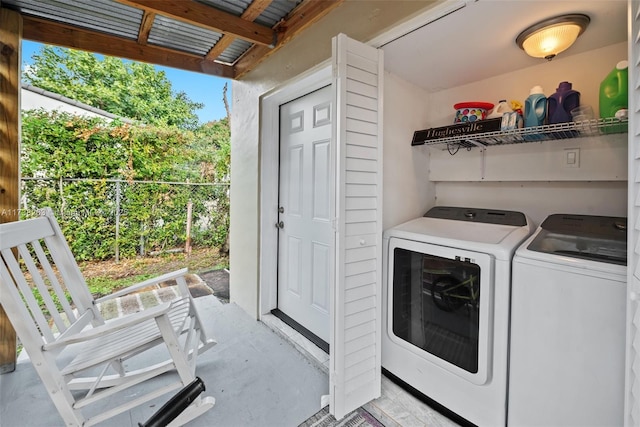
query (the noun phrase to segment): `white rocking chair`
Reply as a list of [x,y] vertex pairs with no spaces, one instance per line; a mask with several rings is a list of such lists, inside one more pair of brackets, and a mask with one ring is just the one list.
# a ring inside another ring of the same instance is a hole
[[[0,225],[0,301],[66,426],[91,426],[186,386],[194,381],[197,356],[217,343],[206,336],[185,280],[186,268],[129,287],[106,297],[94,299],[91,294],[57,222],[50,209],[45,209],[42,217]],[[172,279],[177,281],[180,296],[173,300],[114,320],[104,321],[96,304]],[[181,426],[209,409],[216,403],[214,397],[198,397],[168,425]],[[47,310],[42,310],[33,292],[36,288]],[[136,385],[142,386],[127,392],[122,392]],[[166,348],[157,348],[149,350],[164,343]],[[146,380],[154,383],[145,387]]]

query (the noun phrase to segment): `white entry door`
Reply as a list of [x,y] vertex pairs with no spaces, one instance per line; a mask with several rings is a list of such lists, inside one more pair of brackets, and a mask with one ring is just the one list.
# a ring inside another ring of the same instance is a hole
[[331,108],[332,94],[331,85],[280,106],[280,159],[278,269],[278,308],[284,313],[323,340],[329,342],[330,321],[329,317],[330,303],[331,258],[333,239],[331,204],[332,190],[334,183],[331,172],[332,141]]

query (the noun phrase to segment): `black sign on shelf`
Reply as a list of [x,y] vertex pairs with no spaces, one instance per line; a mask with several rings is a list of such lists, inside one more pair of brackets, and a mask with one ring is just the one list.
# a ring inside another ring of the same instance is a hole
[[425,144],[427,141],[440,139],[450,137],[456,137],[466,135],[497,131],[501,130],[502,117],[471,122],[461,123],[448,126],[427,129],[423,130],[415,131],[411,145],[413,146]]

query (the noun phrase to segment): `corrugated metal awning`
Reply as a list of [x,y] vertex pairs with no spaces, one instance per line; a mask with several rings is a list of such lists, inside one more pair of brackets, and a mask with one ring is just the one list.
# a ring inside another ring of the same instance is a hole
[[[313,22],[340,4],[343,0],[179,0],[174,1],[140,0],[2,0],[2,6],[20,12],[24,21],[24,37],[45,43],[93,51],[98,53],[223,76],[237,78],[234,65],[251,49],[258,53],[251,56],[251,61],[258,61],[280,47],[279,40],[289,40],[306,27],[305,22]],[[252,67],[245,64],[241,68],[245,72]]]

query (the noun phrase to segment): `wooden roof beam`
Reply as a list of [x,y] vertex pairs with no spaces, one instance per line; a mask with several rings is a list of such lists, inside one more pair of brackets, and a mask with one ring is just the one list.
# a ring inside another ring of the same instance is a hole
[[344,2],[344,0],[307,0],[302,3],[289,14],[287,18],[283,20],[274,27],[278,34],[278,41],[275,48],[271,49],[258,45],[252,46],[234,65],[236,79],[240,78],[258,65],[258,64],[281,48],[292,39],[303,31],[326,15]]
[[204,58],[200,56],[157,46],[147,45],[140,45],[137,41],[91,31],[35,17],[23,16],[23,38],[47,44],[56,45],[98,53],[106,55],[171,67],[220,77],[233,78],[233,68]]
[[248,21],[210,6],[190,0],[159,1],[155,0],[116,0],[117,2],[175,19],[180,21],[224,34],[229,34],[255,44],[265,46],[273,46],[275,41],[274,32],[271,28]]
[[142,19],[139,31],[138,38],[138,43],[142,45],[147,45],[148,39],[156,14],[152,12],[145,11]]
[[[266,10],[273,0],[254,0],[241,15],[241,19],[252,22],[260,16],[264,10]],[[237,38],[229,34],[227,34],[222,36],[214,46],[209,51],[206,56],[207,59],[214,60],[218,58],[233,42]]]

